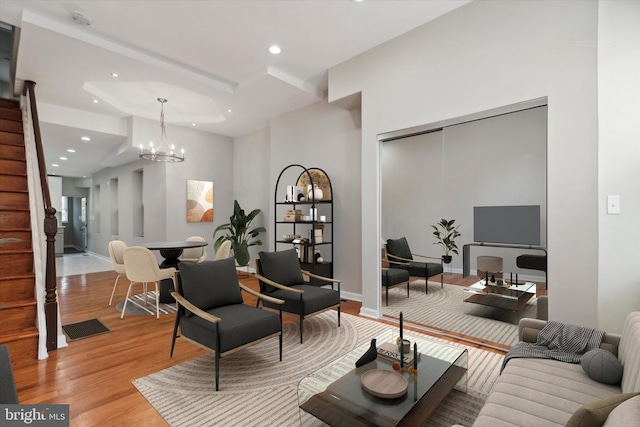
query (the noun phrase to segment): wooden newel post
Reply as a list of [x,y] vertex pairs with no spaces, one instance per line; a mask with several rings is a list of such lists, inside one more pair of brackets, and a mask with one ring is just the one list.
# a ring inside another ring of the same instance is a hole
[[47,337],[46,341],[47,351],[57,350],[57,305],[55,251],[55,237],[57,233],[57,226],[56,209],[52,207],[46,207],[45,212],[44,229],[46,236],[47,247],[46,260],[45,295],[45,309],[46,329]]

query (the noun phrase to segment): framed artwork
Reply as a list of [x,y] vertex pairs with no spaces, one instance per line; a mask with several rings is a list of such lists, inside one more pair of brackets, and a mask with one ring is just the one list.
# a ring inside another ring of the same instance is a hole
[[187,203],[186,216],[187,222],[213,222],[214,215],[213,204],[213,182],[209,181],[191,180],[187,179]]

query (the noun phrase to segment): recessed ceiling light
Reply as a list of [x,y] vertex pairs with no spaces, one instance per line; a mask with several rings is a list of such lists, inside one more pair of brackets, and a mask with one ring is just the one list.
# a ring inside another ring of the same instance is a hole
[[61,157],[58,159],[63,160],[68,160],[67,157]]
[[94,103],[98,103],[100,102],[96,99],[93,99],[92,102]]
[[273,45],[268,48],[269,52],[275,55],[279,54],[281,53],[281,49],[280,47],[276,45]]
[[227,109],[227,112],[231,113],[233,111],[231,109]]
[[77,23],[84,26],[90,26],[92,22],[92,18],[88,15],[80,11],[71,11],[70,14],[73,20]]
[[86,141],[91,141],[91,138],[87,136],[83,136],[82,135],[81,140]]
[[115,72],[113,72],[112,71],[111,76],[116,78],[119,77],[119,74]]
[[54,164],[56,163],[52,164],[52,167],[59,167],[59,164]]
[[196,123],[192,123],[192,126],[195,127],[198,125]]
[[67,152],[71,153],[75,153],[77,151],[73,149],[67,149]]

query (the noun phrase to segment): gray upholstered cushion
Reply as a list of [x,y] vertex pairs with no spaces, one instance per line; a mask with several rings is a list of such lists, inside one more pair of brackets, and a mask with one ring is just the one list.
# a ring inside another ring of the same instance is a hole
[[[279,299],[283,299],[285,303],[282,307],[283,311],[291,313],[301,313],[305,316],[323,310],[329,307],[340,305],[340,294],[335,290],[320,287],[312,285],[294,285],[292,288],[304,291],[302,295],[302,303],[300,298],[300,294],[278,289],[274,291],[271,295]],[[277,309],[279,305],[263,301],[264,306]],[[301,311],[301,304],[304,306]]]
[[[237,273],[235,267],[235,262],[233,258],[228,258],[223,260],[213,261],[206,261],[198,264],[186,262],[182,262],[178,264],[182,287],[182,293],[186,299],[199,308],[205,311],[218,307],[233,304],[241,304],[243,301],[237,277]],[[187,313],[188,317],[192,313]]]
[[616,357],[608,351],[598,348],[589,351],[582,356],[581,361],[582,368],[589,377],[594,380],[606,384],[619,384],[621,380],[623,372],[623,367]]
[[413,259],[408,243],[405,237],[397,239],[387,239],[387,250],[389,254],[408,259]]
[[407,270],[395,268],[389,268],[382,271],[382,286],[388,287],[393,286],[400,283],[408,282],[410,278],[409,273]]
[[259,252],[260,261],[263,275],[267,278],[280,284],[287,286],[298,285],[304,283],[304,279],[302,273],[297,253],[294,248],[289,250],[274,252]]
[[[220,334],[220,349],[221,353],[281,331],[280,316],[272,312],[243,304],[235,304],[208,310],[209,313],[221,319],[217,326]],[[182,318],[180,324],[182,335],[210,348],[215,350],[216,342],[216,325],[197,316]]]

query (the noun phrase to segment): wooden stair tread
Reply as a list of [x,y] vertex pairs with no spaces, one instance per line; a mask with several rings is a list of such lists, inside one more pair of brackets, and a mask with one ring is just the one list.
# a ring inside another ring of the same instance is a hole
[[31,298],[27,299],[23,299],[7,301],[0,301],[0,311],[9,309],[13,309],[22,307],[26,307],[35,306],[37,303],[35,299]]
[[24,339],[38,337],[38,332],[37,327],[33,326],[31,327],[25,328],[18,330],[10,331],[0,334],[0,344],[5,344],[7,343]]
[[13,281],[23,279],[30,279],[35,278],[35,274],[33,273],[24,273],[20,274],[10,275],[5,275],[1,277],[0,276],[0,281]]

